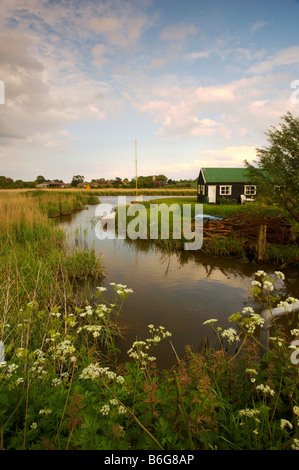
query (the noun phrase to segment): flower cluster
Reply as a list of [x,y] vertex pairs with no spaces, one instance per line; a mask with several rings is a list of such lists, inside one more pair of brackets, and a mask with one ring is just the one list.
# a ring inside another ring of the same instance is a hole
[[119,296],[123,299],[125,298],[127,294],[133,293],[133,290],[127,287],[127,285],[112,283],[109,284],[114,288],[114,289]]
[[54,359],[59,359],[57,360],[65,361],[70,358],[71,362],[75,362],[76,358],[73,354],[76,350],[74,346],[70,340],[66,340],[59,343],[56,347],[52,347],[51,349],[53,356]]
[[111,409],[110,405],[117,406],[117,411],[119,415],[123,415],[127,413],[127,411],[125,407],[122,405],[118,403],[120,402],[116,399],[112,399],[108,402],[111,404],[105,404],[101,407],[100,412],[103,416],[108,415]]
[[239,334],[238,336],[236,330],[232,328],[227,328],[229,329],[224,330],[221,334],[222,337],[227,338],[227,339],[230,344],[235,341],[239,341],[240,339]]
[[269,394],[270,396],[274,396],[275,393],[274,390],[269,387],[269,385],[268,385],[261,384],[256,386],[256,389],[260,391],[265,395]]
[[258,409],[251,409],[245,408],[247,409],[239,410],[239,415],[242,416],[248,417],[250,418],[254,418],[255,416],[260,414],[260,410]]
[[148,338],[144,341],[135,341],[132,346],[127,352],[129,356],[138,362],[140,362],[142,366],[145,366],[152,362],[156,361],[156,357],[150,356],[148,352],[151,346],[154,346],[161,342],[164,339],[171,336],[170,332],[165,330],[165,327],[161,326],[155,328],[151,323],[148,327],[153,338]]
[[117,383],[122,384],[125,380],[123,376],[119,376],[114,372],[109,369],[109,367],[102,367],[97,363],[92,363],[82,370],[82,372],[79,377],[81,379],[89,379],[94,380],[100,377],[101,376],[106,376],[109,380],[113,380]]

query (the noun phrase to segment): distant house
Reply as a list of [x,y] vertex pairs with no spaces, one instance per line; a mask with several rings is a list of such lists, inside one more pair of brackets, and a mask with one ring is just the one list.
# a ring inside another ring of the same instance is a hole
[[198,182],[197,198],[198,202],[215,203],[219,203],[222,198],[231,200],[238,203],[251,202],[254,200],[257,195],[257,189],[255,185],[250,182],[246,168],[201,168],[199,173]]
[[46,181],[44,182],[37,185],[36,184],[36,188],[61,188],[68,187],[71,185],[62,182],[50,181]]

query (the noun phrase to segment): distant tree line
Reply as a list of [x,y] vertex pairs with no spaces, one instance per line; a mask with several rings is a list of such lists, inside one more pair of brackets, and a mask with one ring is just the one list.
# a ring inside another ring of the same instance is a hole
[[[191,179],[181,179],[179,180],[169,179],[164,175],[152,175],[148,176],[139,176],[137,183],[139,188],[157,188],[165,185],[173,187],[196,187],[197,178],[193,180]],[[11,189],[30,188],[34,188],[39,184],[46,183],[50,181],[40,174],[34,181],[13,180],[12,178],[4,176],[0,176],[0,189]],[[116,178],[107,180],[103,178],[92,179],[89,183],[91,187],[98,187],[135,188],[137,179],[133,178],[130,180],[127,178],[114,177]],[[74,175],[71,182],[71,186],[76,187],[85,182],[85,177],[82,175]],[[62,179],[52,179],[51,182],[63,183]]]

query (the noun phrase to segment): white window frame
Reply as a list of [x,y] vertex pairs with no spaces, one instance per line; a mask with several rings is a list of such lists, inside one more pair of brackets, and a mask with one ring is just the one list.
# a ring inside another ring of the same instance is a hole
[[247,196],[251,196],[256,195],[256,185],[244,185],[244,194]]
[[198,194],[203,195],[205,195],[205,185],[198,185]]
[[219,192],[220,196],[226,196],[231,195],[232,191],[232,186],[230,185],[220,185],[220,187]]

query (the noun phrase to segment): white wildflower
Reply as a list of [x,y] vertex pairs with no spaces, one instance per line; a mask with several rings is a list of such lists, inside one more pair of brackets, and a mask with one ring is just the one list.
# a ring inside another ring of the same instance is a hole
[[108,404],[105,404],[105,406],[104,404],[100,410],[100,413],[103,415],[108,415],[110,410],[110,408]]
[[255,275],[258,276],[266,276],[267,274],[262,270],[260,270],[256,272]]
[[217,319],[208,319],[210,320],[205,320],[207,321],[203,322],[204,326],[206,324],[212,324],[218,321]]
[[247,315],[245,314],[250,314],[254,313],[254,311],[252,307],[244,307],[242,311],[242,314]]
[[239,410],[239,415],[241,416],[245,416],[251,418],[255,417],[258,414],[260,414],[260,410],[258,409],[251,409],[245,408],[247,409]]
[[109,403],[113,405],[117,405],[119,403],[117,399],[110,399]]
[[262,287],[262,285],[259,281],[253,280],[251,283],[251,284],[253,287],[257,286],[258,287]]
[[263,286],[264,289],[270,291],[271,291],[275,288],[274,287],[272,283],[273,282],[268,281],[264,281]]
[[52,410],[50,409],[41,409],[39,412],[39,414],[51,414],[52,412]]
[[87,367],[83,369],[81,375],[78,377],[81,379],[89,379],[94,380],[99,377],[100,373],[100,368],[98,364],[90,363]]
[[267,385],[261,384],[256,387],[257,390],[259,390],[266,395],[267,394],[272,395],[270,396],[274,396],[275,393],[273,389],[272,389]]
[[299,439],[294,438],[292,446],[291,446],[293,450],[299,450]]
[[281,429],[283,429],[287,426],[291,429],[293,429],[293,425],[287,420],[285,419],[281,419],[280,421],[280,425]]
[[123,405],[120,405],[118,408],[118,413],[121,414],[126,414],[127,410],[126,409]]
[[224,330],[221,334],[222,337],[227,338],[227,339],[230,344],[235,341],[239,341],[240,339],[238,335],[237,334],[236,330],[232,328],[227,328],[229,329]]
[[285,276],[284,273],[283,273],[279,271],[275,271],[275,276],[276,274],[277,278],[284,280],[285,280]]

